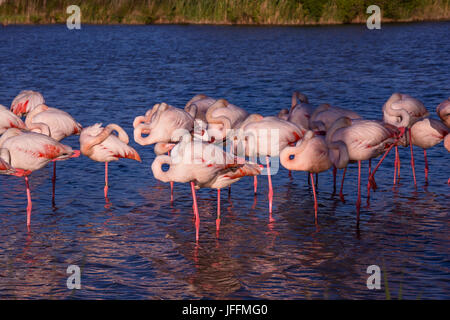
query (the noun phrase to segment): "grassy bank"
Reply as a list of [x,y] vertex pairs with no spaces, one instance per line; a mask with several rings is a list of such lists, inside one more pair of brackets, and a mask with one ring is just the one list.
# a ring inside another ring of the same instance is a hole
[[365,12],[367,7],[372,4],[377,4],[381,9],[383,22],[392,21],[450,20],[450,0],[401,0],[397,1],[383,0],[93,0],[89,1],[71,0],[0,0],[0,24],[32,24],[65,23],[68,16],[66,9],[69,5],[76,4],[80,6],[82,15],[81,23],[102,24],[146,24],[169,23],[214,24],[270,24],[291,25],[357,23],[365,22],[368,16]]

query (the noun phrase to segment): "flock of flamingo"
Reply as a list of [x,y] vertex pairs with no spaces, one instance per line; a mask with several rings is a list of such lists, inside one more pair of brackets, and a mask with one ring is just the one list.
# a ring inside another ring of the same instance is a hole
[[[316,194],[317,174],[333,168],[334,186],[335,191],[337,169],[344,169],[339,195],[344,202],[343,186],[347,165],[353,162],[358,162],[358,192],[356,206],[358,223],[361,200],[361,161],[369,160],[369,176],[367,184],[367,204],[370,199],[370,189],[376,189],[375,173],[390,151],[395,147],[395,159],[393,183],[398,183],[400,168],[399,146],[410,147],[412,172],[415,186],[417,185],[414,161],[413,146],[423,148],[425,160],[425,180],[428,181],[428,164],[426,150],[444,141],[445,148],[450,152],[450,98],[439,104],[436,110],[440,120],[429,118],[429,113],[422,102],[406,94],[394,93],[382,107],[383,120],[366,120],[353,111],[325,104],[313,107],[306,96],[294,91],[290,109],[283,109],[275,116],[264,117],[259,114],[251,114],[224,99],[217,99],[200,94],[192,98],[182,110],[164,103],[156,104],[142,116],[136,117],[133,124],[135,142],[143,146],[154,144],[154,151],[157,155],[151,166],[154,177],[163,182],[169,182],[171,187],[171,201],[173,201],[173,182],[190,183],[193,201],[196,235],[198,241],[200,219],[195,190],[203,187],[217,189],[217,210],[216,229],[220,227],[220,191],[245,176],[253,176],[254,193],[257,194],[257,176],[264,172],[268,178],[269,218],[272,222],[272,201],[273,197],[271,159],[279,158],[281,165],[290,170],[308,171],[313,193],[316,223],[318,207]],[[78,157],[82,154],[95,161],[105,162],[105,178],[104,197],[108,204],[108,163],[123,158],[141,161],[138,151],[129,146],[128,134],[118,124],[110,124],[105,127],[98,123],[84,128],[67,112],[47,106],[41,93],[25,89],[13,100],[9,110],[0,104],[0,174],[24,177],[28,201],[27,212],[27,227],[30,227],[32,204],[28,176],[53,161],[52,200],[55,204],[56,162]],[[80,135],[80,150],[75,150],[59,141],[71,135]],[[383,156],[372,171],[371,159]]]

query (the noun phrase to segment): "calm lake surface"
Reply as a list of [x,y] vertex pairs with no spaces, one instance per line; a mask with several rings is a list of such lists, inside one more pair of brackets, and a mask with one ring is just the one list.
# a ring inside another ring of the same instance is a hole
[[[413,187],[409,150],[401,148],[401,183],[393,189],[393,152],[377,173],[378,190],[372,194],[370,207],[365,207],[367,163],[363,163],[361,224],[356,228],[357,165],[352,164],[347,172],[344,204],[333,194],[331,170],[319,175],[319,226],[314,223],[313,195],[305,172],[293,172],[292,177],[282,168],[274,177],[274,223],[269,224],[266,176],[260,178],[257,199],[253,195],[253,178],[245,178],[232,186],[230,198],[226,190],[222,194],[222,219],[219,239],[215,233],[216,191],[205,189],[198,192],[201,221],[199,242],[196,246],[189,185],[175,184],[175,203],[171,206],[169,185],[154,180],[150,168],[154,155],[152,146],[143,147],[132,142],[144,161],[123,160],[109,164],[111,206],[106,208],[103,196],[104,166],[85,157],[57,163],[56,209],[51,204],[51,165],[30,176],[33,205],[31,232],[26,229],[26,195],[24,180],[0,175],[0,298],[99,299],[386,299],[386,277],[391,297],[397,299],[400,290],[403,299],[450,299],[449,210],[450,187],[445,183],[450,175],[449,155],[441,144],[428,151],[430,170],[429,185],[424,184],[424,165],[422,149],[415,148],[418,188]],[[181,108],[195,94],[200,93],[223,98],[250,111],[273,116],[282,108],[290,108],[291,93],[296,89],[306,94],[314,105],[326,102],[353,110],[369,119],[381,119],[383,104],[394,91],[407,93],[422,100],[434,118],[437,104],[450,96],[450,23],[384,24],[381,30],[370,31],[365,26],[301,27],[163,26],[83,26],[80,31],[68,31],[65,26],[0,26],[0,103],[8,106],[22,88],[43,92],[48,105],[65,109],[86,127],[97,122],[120,124],[133,139],[132,120],[156,103],[165,102]],[[368,290],[366,268],[377,264],[382,270],[382,290]],[[82,269],[81,290],[66,289],[67,267],[74,264]],[[63,142],[79,149],[78,137],[70,137]]]

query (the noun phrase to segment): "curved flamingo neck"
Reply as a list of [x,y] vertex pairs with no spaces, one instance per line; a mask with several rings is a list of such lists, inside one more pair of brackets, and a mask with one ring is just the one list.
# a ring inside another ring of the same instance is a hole
[[[172,169],[171,164],[172,164],[171,157],[167,155],[159,155],[161,156],[157,156],[153,162],[151,167],[154,177],[159,180],[165,182],[169,182],[174,180],[171,176],[172,173],[171,170]],[[169,170],[165,172],[162,169],[162,165],[167,164],[168,164],[169,166]]]

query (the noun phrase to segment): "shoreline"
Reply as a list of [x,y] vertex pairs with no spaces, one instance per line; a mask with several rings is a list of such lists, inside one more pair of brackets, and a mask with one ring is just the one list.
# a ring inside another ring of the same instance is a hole
[[[0,0],[0,25],[22,25],[65,24],[67,19],[74,16],[81,19],[81,24],[104,25],[219,25],[242,26],[312,26],[358,24],[365,24],[368,18],[373,16],[376,12],[373,8],[367,12],[368,7],[366,0],[211,0],[172,0],[168,1],[152,0],[96,0],[79,2],[77,10],[67,12],[72,0],[34,0]],[[450,0],[411,0],[394,4],[388,0],[379,0],[378,13],[380,17],[381,23],[392,23],[442,21],[450,21]]]
[[[81,21],[81,25],[102,26],[154,26],[161,25],[168,26],[166,25],[183,26],[183,25],[190,26],[236,26],[259,27],[304,27],[327,26],[363,25],[366,24],[366,21],[361,21],[346,22],[317,22],[295,23],[251,23],[213,22],[200,22],[190,21],[182,22],[156,21],[151,23],[129,22],[124,23],[112,22],[92,22],[94,21],[85,22]],[[415,23],[450,22],[450,17],[446,18],[426,19],[417,18],[403,19],[398,20],[388,19],[381,20],[381,24],[410,24]],[[39,23],[29,22],[0,22],[0,26],[4,27],[13,26],[38,26],[61,25],[65,25],[65,22],[58,22],[44,21]]]

